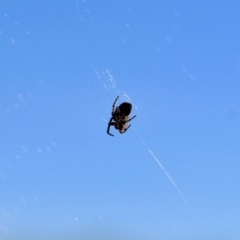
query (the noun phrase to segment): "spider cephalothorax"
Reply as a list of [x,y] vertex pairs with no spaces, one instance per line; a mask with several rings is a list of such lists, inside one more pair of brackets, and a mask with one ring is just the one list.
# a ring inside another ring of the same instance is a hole
[[108,125],[107,133],[112,136],[115,136],[109,132],[111,126],[115,126],[116,129],[119,130],[120,133],[122,133],[126,132],[131,125],[128,125],[128,121],[129,123],[134,117],[135,119],[136,115],[131,118],[128,117],[131,112],[132,106],[132,104],[127,102],[124,102],[115,109],[115,105],[119,97],[119,95],[114,102],[112,108],[112,117],[111,117],[109,122]]

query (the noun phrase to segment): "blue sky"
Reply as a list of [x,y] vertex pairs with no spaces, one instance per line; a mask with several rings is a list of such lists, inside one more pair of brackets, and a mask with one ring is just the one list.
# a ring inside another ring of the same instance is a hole
[[[0,2],[0,114],[1,128],[0,167],[0,240],[29,239],[139,239],[165,239],[169,240],[184,239],[240,239],[240,210],[239,172],[240,164],[240,95],[240,4],[236,1],[143,1],[131,0],[115,1],[105,0],[100,2],[87,0],[59,1],[5,1]],[[132,115],[138,114],[127,133],[121,135],[112,127],[113,138],[106,134],[107,124],[111,115],[111,108],[116,96],[120,96],[117,104],[127,101],[133,104]]]

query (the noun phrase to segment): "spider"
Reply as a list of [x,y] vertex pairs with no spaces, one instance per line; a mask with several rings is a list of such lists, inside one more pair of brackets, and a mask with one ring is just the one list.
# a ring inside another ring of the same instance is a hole
[[128,121],[129,123],[134,117],[135,119],[136,115],[130,118],[128,117],[131,112],[132,106],[132,104],[127,102],[124,102],[117,107],[115,109],[115,105],[119,97],[119,95],[114,102],[112,108],[112,116],[109,121],[107,130],[107,134],[114,136],[114,135],[109,132],[111,126],[115,126],[115,127],[121,134],[126,132],[131,125],[128,125]]

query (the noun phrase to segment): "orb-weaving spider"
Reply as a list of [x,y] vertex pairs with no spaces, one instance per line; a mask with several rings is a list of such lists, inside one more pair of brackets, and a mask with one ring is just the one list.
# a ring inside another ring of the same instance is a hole
[[115,136],[109,132],[111,126],[115,126],[115,127],[121,134],[127,131],[128,129],[131,125],[128,125],[128,121],[129,123],[134,117],[135,119],[136,115],[131,118],[128,117],[131,112],[132,106],[132,104],[127,102],[124,102],[117,107],[115,110],[115,105],[119,97],[119,95],[114,102],[112,108],[112,116],[109,121],[107,131],[108,135]]

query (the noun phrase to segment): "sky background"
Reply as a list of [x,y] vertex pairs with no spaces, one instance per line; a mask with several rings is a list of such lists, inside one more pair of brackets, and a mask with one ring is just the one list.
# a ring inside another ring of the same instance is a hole
[[[0,8],[0,140],[0,240],[100,239],[173,240],[182,239],[187,240],[240,239],[240,173],[240,13],[240,2],[232,0],[228,1],[185,0],[175,1],[104,0],[100,1],[83,0],[41,1],[1,0]],[[113,138],[106,134],[107,124],[111,116],[112,103],[120,95],[117,105],[127,100],[133,104],[131,116],[137,115],[127,133],[121,135],[112,127]]]

